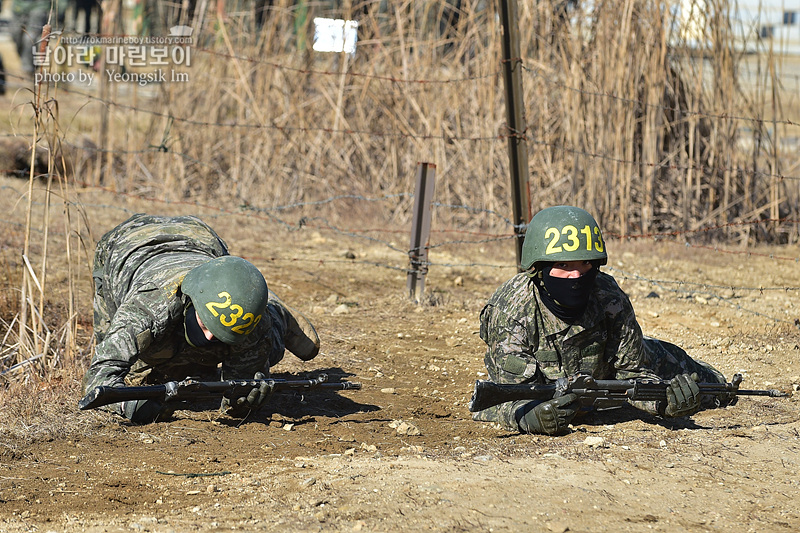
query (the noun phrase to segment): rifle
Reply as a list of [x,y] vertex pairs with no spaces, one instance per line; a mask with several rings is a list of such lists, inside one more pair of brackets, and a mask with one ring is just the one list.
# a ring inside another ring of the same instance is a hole
[[225,396],[235,397],[239,393],[249,391],[265,382],[271,386],[273,391],[321,389],[332,390],[361,390],[361,384],[352,382],[327,382],[328,374],[321,374],[316,378],[301,380],[263,379],[236,379],[212,382],[203,382],[190,377],[180,381],[171,381],[163,384],[147,386],[118,387],[114,386],[98,386],[87,393],[79,402],[79,410],[92,409],[115,403],[133,400],[155,399],[163,402],[204,399]]
[[[561,377],[553,383],[541,384],[500,384],[485,380],[477,380],[471,400],[468,406],[470,412],[477,412],[506,402],[522,400],[548,400],[571,393],[578,395],[582,407],[606,408],[619,406],[630,401],[667,401],[666,391],[669,385],[669,380],[645,378],[618,380],[596,380],[588,375],[579,374],[569,378]],[[766,390],[746,390],[738,388],[743,379],[741,374],[735,374],[730,383],[697,383],[701,394],[708,396],[754,396],[787,397],[788,393],[774,389]]]

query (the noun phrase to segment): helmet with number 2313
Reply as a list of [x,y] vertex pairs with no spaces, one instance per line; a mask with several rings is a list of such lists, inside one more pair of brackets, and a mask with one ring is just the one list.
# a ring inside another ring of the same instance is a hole
[[602,265],[607,263],[607,255],[605,245],[600,228],[591,214],[581,208],[570,206],[556,206],[542,209],[533,217],[528,226],[522,250],[521,266],[526,271],[539,262],[590,261],[598,261]]

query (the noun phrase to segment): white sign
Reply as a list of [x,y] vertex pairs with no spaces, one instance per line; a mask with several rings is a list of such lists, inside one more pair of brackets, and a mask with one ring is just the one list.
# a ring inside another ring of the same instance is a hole
[[313,50],[320,52],[345,52],[351,54],[355,54],[357,39],[357,32],[358,22],[353,20],[321,18],[314,18],[315,29]]

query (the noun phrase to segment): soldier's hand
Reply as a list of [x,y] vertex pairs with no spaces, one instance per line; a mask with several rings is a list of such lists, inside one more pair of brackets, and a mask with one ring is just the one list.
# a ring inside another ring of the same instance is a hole
[[223,398],[222,408],[228,415],[236,417],[243,417],[253,411],[258,409],[267,402],[274,392],[273,387],[265,374],[259,372],[255,374],[254,379],[263,381],[238,397],[230,398]]
[[555,435],[566,433],[569,424],[574,417],[579,407],[578,396],[572,393],[540,403],[528,402],[516,409],[515,415],[521,432],[538,434]]
[[670,382],[666,390],[667,401],[663,412],[665,417],[683,417],[691,415],[699,411],[701,407],[701,396],[699,388],[696,382],[697,377],[696,374],[691,375],[687,374],[682,374],[673,378]]
[[167,407],[161,402],[150,399],[145,400],[131,400],[123,403],[123,411],[125,416],[133,422],[137,424],[147,424],[158,421],[164,421],[168,419],[172,416],[174,409]]
[[237,399],[237,404],[246,406],[250,409],[258,409],[269,400],[273,392],[273,385],[267,380],[267,376],[263,373],[259,372],[255,374],[254,379],[259,380],[264,380],[258,385],[252,388],[246,397]]

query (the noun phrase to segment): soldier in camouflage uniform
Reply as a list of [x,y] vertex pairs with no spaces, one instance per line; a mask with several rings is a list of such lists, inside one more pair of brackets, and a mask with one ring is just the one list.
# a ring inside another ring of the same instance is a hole
[[[724,375],[709,365],[693,359],[678,346],[643,335],[629,299],[611,276],[598,271],[608,260],[600,228],[589,213],[576,207],[556,206],[539,211],[529,224],[523,245],[521,266],[525,269],[498,289],[481,312],[480,336],[487,345],[485,364],[492,381],[505,384],[553,382],[559,378],[581,373],[600,379],[658,378],[670,380],[666,402],[631,402],[638,408],[663,417],[689,416],[702,408],[720,405],[713,399],[701,398],[696,382],[725,383]],[[575,393],[546,401],[521,401],[504,403],[473,414],[476,420],[496,422],[514,431],[555,435],[564,433],[579,408]]]
[[[300,314],[289,309],[268,288],[264,277],[255,266],[243,259],[229,255],[226,244],[209,226],[194,216],[167,217],[137,214],[104,235],[96,247],[93,272],[95,286],[94,315],[95,354],[83,381],[83,393],[98,386],[155,384],[192,377],[207,379],[262,379],[268,377],[270,368],[282,359],[285,347],[303,361],[312,360],[319,352],[319,339],[312,325]],[[137,423],[151,422],[165,413],[162,404],[151,399],[113,404],[107,408]],[[272,392],[266,384],[239,398],[223,398],[222,411],[241,418],[263,404]]]

